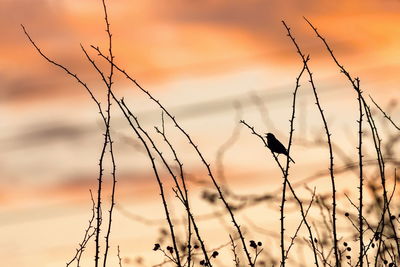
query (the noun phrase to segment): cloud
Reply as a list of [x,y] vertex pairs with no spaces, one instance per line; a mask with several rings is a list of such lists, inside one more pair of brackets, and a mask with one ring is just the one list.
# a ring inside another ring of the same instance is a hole
[[[391,44],[398,44],[397,31],[393,25],[398,25],[399,18],[394,15],[400,8],[400,2],[388,1],[383,5],[377,1],[361,1],[357,0],[332,3],[328,1],[263,1],[259,0],[245,1],[220,1],[212,0],[197,2],[177,0],[167,2],[151,1],[141,1],[110,3],[109,10],[114,36],[114,45],[117,61],[145,82],[157,82],[177,75],[188,74],[198,75],[225,71],[240,66],[257,62],[267,64],[287,64],[297,58],[290,52],[292,48],[281,24],[281,19],[287,19],[289,24],[293,26],[296,36],[306,45],[312,44],[313,35],[302,19],[303,15],[309,17],[327,36],[335,46],[337,52],[346,54],[361,53],[368,49],[378,49]],[[1,99],[8,101],[25,101],[48,96],[65,96],[75,92],[72,97],[83,95],[80,90],[70,90],[78,85],[69,82],[65,74],[44,62],[31,47],[22,33],[19,24],[24,23],[33,37],[48,55],[82,75],[88,83],[99,83],[97,74],[88,65],[78,46],[81,41],[86,47],[90,44],[99,44],[103,49],[107,44],[101,7],[97,1],[80,2],[37,0],[33,6],[30,0],[7,1],[2,1],[0,11],[1,34],[5,37],[0,46],[5,53],[0,62],[0,73],[5,82],[1,91]],[[357,38],[347,38],[357,30]]]
[[82,126],[70,124],[59,121],[41,123],[37,123],[29,126],[23,129],[21,133],[14,136],[9,140],[5,142],[8,146],[6,144],[5,149],[9,146],[13,149],[23,148],[25,149],[31,146],[46,145],[58,142],[62,142],[66,140],[74,141],[82,138],[86,135],[92,132],[87,128],[83,128]]

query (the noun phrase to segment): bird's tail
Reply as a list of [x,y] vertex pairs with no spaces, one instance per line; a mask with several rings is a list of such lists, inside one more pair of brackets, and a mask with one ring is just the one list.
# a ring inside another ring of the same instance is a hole
[[288,155],[287,155],[290,160],[294,163],[296,162]]

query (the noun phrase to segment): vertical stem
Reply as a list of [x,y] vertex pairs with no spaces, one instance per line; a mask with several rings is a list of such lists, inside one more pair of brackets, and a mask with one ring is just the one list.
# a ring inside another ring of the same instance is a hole
[[294,129],[294,124],[296,100],[297,92],[300,85],[300,80],[305,70],[305,64],[296,79],[295,89],[293,93],[292,113],[290,123],[289,140],[287,148],[288,158],[287,156],[286,168],[284,172],[284,179],[282,191],[282,197],[280,209],[281,234],[280,240],[281,244],[280,243],[281,249],[281,266],[284,267],[285,265],[286,259],[288,255],[285,251],[284,238],[284,211],[286,199],[286,189],[288,181],[289,167],[290,161],[289,159],[290,151]]
[[329,152],[329,171],[331,180],[332,194],[332,217],[333,247],[335,259],[335,266],[340,266],[339,253],[338,246],[336,218],[336,189],[334,173],[334,165],[333,152],[331,138],[331,134],[329,130],[327,122],[322,108],[319,99],[316,87],[313,79],[313,75],[307,63],[308,59],[301,51],[299,46],[292,35],[289,27],[288,27],[284,21],[283,23],[288,32],[288,36],[292,41],[296,48],[297,52],[300,56],[302,60],[310,79],[309,81],[311,85],[315,99],[323,124],[326,133],[327,141]]
[[[396,244],[397,254],[400,255],[400,242],[393,220],[390,220],[391,214],[390,206],[388,202],[387,192],[386,188],[385,169],[385,164],[382,153],[381,148],[381,140],[371,113],[369,107],[365,101],[365,100],[361,93],[361,99],[363,104],[366,117],[371,130],[376,152],[377,154],[377,159],[380,171],[382,188],[383,188],[384,205],[382,215],[382,231],[380,234],[381,236],[385,226],[384,219],[385,221],[385,213],[388,212],[389,218],[389,223],[391,227]],[[353,79],[349,72],[339,62],[333,53],[333,51],[328,44],[324,37],[320,35],[316,28],[312,24],[310,21],[304,18],[316,34],[319,39],[321,39],[332,58],[341,71],[346,77],[350,82],[354,89],[359,93],[359,78]],[[380,223],[377,230],[379,230]]]
[[103,267],[106,267],[107,259],[109,248],[109,240],[111,231],[112,221],[113,209],[115,205],[115,199],[116,177],[116,167],[114,155],[113,150],[113,142],[111,136],[110,130],[109,129],[111,121],[111,96],[113,80],[114,66],[112,63],[114,59],[112,48],[112,35],[110,29],[110,24],[108,18],[107,7],[105,1],[106,0],[102,0],[104,15],[104,20],[106,24],[106,31],[108,36],[109,46],[108,46],[110,61],[110,73],[108,77],[108,83],[105,78],[104,81],[108,89],[107,94],[107,133],[109,141],[112,167],[112,185],[111,200],[109,212],[109,217],[107,231],[105,238],[105,247],[104,256]]
[[[362,143],[362,133],[363,135],[362,128],[363,113],[362,104],[362,99],[361,101],[362,95],[361,91],[362,90],[358,89],[358,93],[359,113],[359,122],[358,120],[359,127],[358,134],[359,134],[358,138],[359,138],[358,150],[359,160],[359,251],[359,261],[360,267],[363,267],[363,256],[364,252],[363,233],[363,166]],[[359,80],[357,80],[358,88],[359,88]]]
[[[99,166],[98,187],[97,194],[96,215],[96,225],[95,246],[95,267],[98,267],[99,262],[100,244],[100,240],[99,238],[101,230],[100,227],[102,222],[101,199],[103,176],[103,161],[106,149],[108,142],[108,136],[107,132],[108,130],[106,128],[106,132],[104,135],[105,138],[101,153],[101,155],[99,161]],[[105,127],[108,128],[108,126]]]
[[[293,187],[288,179],[287,178],[286,182],[293,196],[298,204],[300,209],[301,215],[309,233],[310,240],[310,244],[313,250],[314,259],[314,263],[317,267],[319,266],[317,254],[317,249],[315,245],[314,239],[311,227],[307,220],[307,211],[305,211],[301,200],[300,200],[295,192]],[[243,120],[239,121],[248,127],[252,132],[252,134],[256,135],[263,143],[265,147],[269,147],[268,146],[265,139],[253,129],[255,128],[253,127],[248,124]],[[280,163],[276,155],[270,150],[271,153],[278,165],[283,175],[286,172]]]
[[[174,116],[163,106],[159,100],[155,99],[153,95],[149,91],[145,90],[142,86],[125,71],[114,63],[113,63],[115,68],[124,75],[128,79],[141,91],[145,94],[163,110],[167,116],[171,119],[175,126],[187,139],[189,143],[193,148],[196,152],[207,171],[208,175],[217,191],[219,196],[230,216],[233,224],[238,234],[241,241],[244,252],[248,262],[249,266],[253,267],[254,265],[248,248],[246,244],[245,239],[243,232],[240,227],[235,216],[224,195],[220,186],[217,182],[211,169],[211,165],[208,163],[198,147],[194,142],[192,138],[182,127],[178,122]],[[92,48],[96,50],[100,56],[110,62],[110,61],[101,51],[98,47],[92,46]]]
[[125,118],[127,118],[128,122],[143,145],[151,162],[153,171],[155,175],[159,188],[166,217],[170,230],[172,242],[173,244],[175,256],[175,260],[178,267],[182,267],[181,260],[180,256],[173,224],[169,211],[164,191],[164,188],[158,171],[155,163],[155,159],[150,150],[149,146],[137,129],[133,124],[130,118],[131,115],[136,121],[138,119],[132,115],[128,114],[125,110],[122,105],[125,102],[121,101],[121,102],[117,100],[113,93],[111,93],[114,99],[120,107],[122,112],[124,113]]

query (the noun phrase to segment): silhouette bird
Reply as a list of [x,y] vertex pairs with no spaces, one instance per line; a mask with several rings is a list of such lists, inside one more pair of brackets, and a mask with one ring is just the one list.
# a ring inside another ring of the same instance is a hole
[[287,151],[283,144],[271,133],[267,133],[266,136],[268,146],[273,153],[283,154],[287,156],[294,164],[296,162],[289,156]]

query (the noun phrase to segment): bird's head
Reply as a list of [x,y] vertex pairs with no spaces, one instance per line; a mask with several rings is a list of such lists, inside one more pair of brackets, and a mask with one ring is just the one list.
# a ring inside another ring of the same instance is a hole
[[268,139],[273,139],[276,137],[271,133],[266,133],[267,140]]

